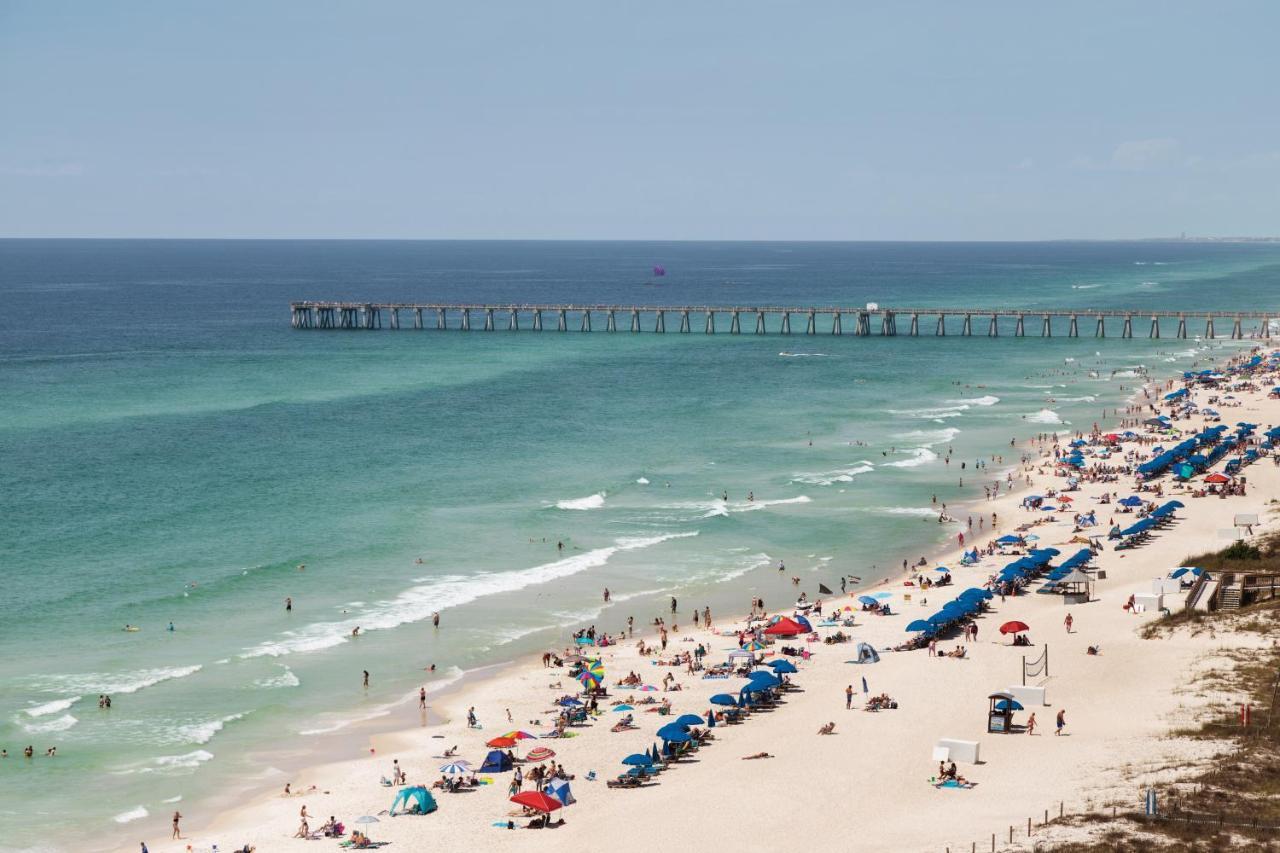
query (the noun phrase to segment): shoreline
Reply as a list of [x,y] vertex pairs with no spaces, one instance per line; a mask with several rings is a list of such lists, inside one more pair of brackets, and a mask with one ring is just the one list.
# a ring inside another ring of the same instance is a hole
[[[478,668],[486,672],[477,679],[470,671],[434,696],[430,706],[443,715],[436,723],[423,726],[405,727],[402,722],[386,727],[383,717],[351,724],[350,731],[343,736],[343,742],[366,740],[376,755],[423,745],[414,743],[425,734],[431,739],[432,733],[445,731],[458,716],[457,709],[482,695],[496,683],[511,677],[537,661],[537,655],[532,653]],[[999,507],[1002,516],[999,528],[985,530],[979,539],[993,538],[1016,519],[1017,495],[1037,486],[1026,484],[1022,456],[1026,455],[1033,466],[1041,451],[1029,440],[1016,446],[1020,460],[1008,469],[1019,473],[1012,488],[993,501],[977,500],[959,505],[963,507],[991,504]],[[204,834],[235,826],[240,813],[275,802],[267,782],[240,789],[244,797],[239,806],[226,810],[220,808]],[[292,773],[296,777],[317,777],[352,763],[368,760],[368,756],[338,759],[332,762],[305,762]],[[869,591],[888,589],[901,580],[903,575],[895,565],[881,578],[851,590],[850,596]],[[1126,407],[1137,403],[1145,388],[1152,393],[1152,399],[1159,400],[1159,390],[1168,380],[1155,379],[1149,373],[1128,398]],[[942,562],[957,549],[954,543],[944,543],[926,551],[924,556]],[[1251,343],[1238,349],[1226,352],[1215,363],[1229,361],[1258,343]],[[1085,432],[1060,423],[1067,429],[1038,431],[1055,434]],[[307,751],[313,756],[320,749],[326,749],[332,742],[325,742]],[[742,614],[736,614],[731,621],[717,616],[717,623],[742,620]],[[1126,416],[1118,406],[1112,416],[1117,420]],[[412,695],[393,703],[397,706],[413,701]],[[649,638],[653,626],[643,626],[643,635]],[[834,602],[842,597],[834,594],[826,599]],[[215,795],[208,800],[228,798]],[[967,545],[977,544],[977,540],[968,540]],[[365,730],[366,723],[376,731]]]

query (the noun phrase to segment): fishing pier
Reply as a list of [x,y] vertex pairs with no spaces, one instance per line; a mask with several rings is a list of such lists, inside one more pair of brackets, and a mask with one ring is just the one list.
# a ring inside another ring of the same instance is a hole
[[655,333],[743,334],[893,336],[897,335],[1051,337],[1112,336],[1161,338],[1162,332],[1177,339],[1219,337],[1219,327],[1230,339],[1270,338],[1272,320],[1280,320],[1280,312],[1146,311],[1115,309],[1072,309],[1048,310],[921,308],[891,308],[870,304],[863,308],[758,306],[750,307],[580,304],[386,303],[301,301],[291,303],[291,327],[304,330],[366,330],[391,329],[485,331],[506,330]]

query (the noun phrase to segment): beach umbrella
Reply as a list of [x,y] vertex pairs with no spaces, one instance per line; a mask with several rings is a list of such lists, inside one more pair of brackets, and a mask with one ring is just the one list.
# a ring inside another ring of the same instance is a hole
[[1129,496],[1119,501],[1120,504],[1127,507],[1134,507],[1142,505],[1145,501],[1143,499],[1137,496]]
[[633,706],[624,703],[613,707],[613,712],[618,712],[629,711],[634,710]]
[[588,689],[592,688],[600,684],[600,679],[588,669],[585,669],[578,674],[577,679],[580,682]]
[[766,644],[758,640],[753,640],[741,647],[745,650],[750,651],[756,651],[763,650],[767,648]]
[[1020,711],[1025,709],[1016,699],[1000,699],[995,706],[996,710],[1005,710]]
[[1021,538],[1010,535],[1005,535],[996,540],[997,544],[1005,545],[1010,544],[1020,544]]
[[931,630],[934,628],[927,620],[917,619],[908,624],[905,630],[912,633],[921,632],[926,632]]
[[355,819],[352,823],[367,825],[381,822],[377,817],[370,815],[366,815]]
[[865,696],[869,692],[869,688],[867,680],[865,676],[861,677],[862,686],[862,690]]
[[935,572],[946,573],[950,571],[950,569],[944,566],[941,566],[934,569]]
[[1058,497],[1059,503],[1064,504],[1068,504],[1073,502],[1072,498],[1068,496],[1063,495]]
[[496,749],[505,749],[514,747],[517,743],[516,739],[504,736],[500,736],[489,740],[486,744],[488,747]]
[[529,752],[525,757],[527,761],[540,762],[555,757],[556,753],[551,749],[544,747],[537,747]]
[[656,692],[657,688],[652,685],[643,685],[637,688],[640,692]]
[[1203,573],[1203,569],[1199,568],[1184,567],[1180,567],[1170,573],[1169,577],[1175,579],[1179,578],[1185,574],[1190,573],[1197,577]]
[[1205,478],[1205,483],[1222,484],[1230,482],[1230,478],[1220,473],[1213,473]]
[[709,701],[713,704],[723,706],[736,707],[738,704],[737,700],[730,694],[718,694],[711,697]]
[[778,660],[767,664],[772,668],[774,673],[780,674],[785,673],[793,674],[799,672],[796,666],[787,660]]
[[660,761],[660,756],[658,748],[656,744],[651,747],[651,756],[652,760],[655,764]]
[[575,697],[564,697],[557,702],[562,706],[581,706],[583,703]]
[[560,809],[564,806],[560,801],[540,791],[531,791],[519,792],[510,798],[511,802],[539,811],[547,813]]
[[447,775],[465,775],[472,772],[471,764],[464,760],[447,763],[439,768],[441,773]]
[[999,628],[1000,633],[1005,634],[1025,632],[1030,630],[1028,624],[1015,620],[1004,624]]
[[687,726],[673,722],[665,725],[659,728],[656,733],[658,737],[669,741],[673,737],[682,736],[687,734]]
[[648,767],[653,765],[653,759],[646,753],[637,753],[628,756],[622,760],[623,765],[642,767]]
[[870,606],[878,604],[878,600],[869,595],[860,595],[857,600],[861,603]]
[[694,726],[705,725],[706,721],[702,717],[695,714],[688,713],[682,715],[675,720],[675,724],[683,726]]
[[521,730],[517,730],[503,734],[502,737],[510,738],[514,740],[537,739],[535,735]]

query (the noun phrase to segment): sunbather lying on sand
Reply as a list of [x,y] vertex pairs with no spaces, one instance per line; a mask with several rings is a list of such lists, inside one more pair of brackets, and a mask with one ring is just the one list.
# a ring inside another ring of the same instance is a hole
[[761,752],[752,755],[744,756],[742,760],[768,759],[774,757],[770,754],[766,752]]

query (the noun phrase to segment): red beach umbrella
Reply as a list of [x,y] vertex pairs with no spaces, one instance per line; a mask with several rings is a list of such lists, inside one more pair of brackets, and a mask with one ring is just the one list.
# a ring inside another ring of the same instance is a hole
[[1020,621],[1015,620],[1006,623],[1001,626],[999,630],[1001,634],[1005,634],[1025,632],[1030,630],[1028,625]]
[[1230,478],[1221,473],[1215,473],[1211,474],[1205,478],[1205,483],[1220,484],[1224,484],[1230,482]]
[[562,803],[546,794],[538,791],[523,791],[511,797],[511,802],[546,813],[562,808]]
[[512,748],[516,745],[517,741],[511,737],[499,736],[488,741],[486,745],[491,748],[500,749]]
[[537,762],[546,760],[555,757],[556,753],[551,749],[544,747],[537,747],[529,752],[526,756],[526,760]]

